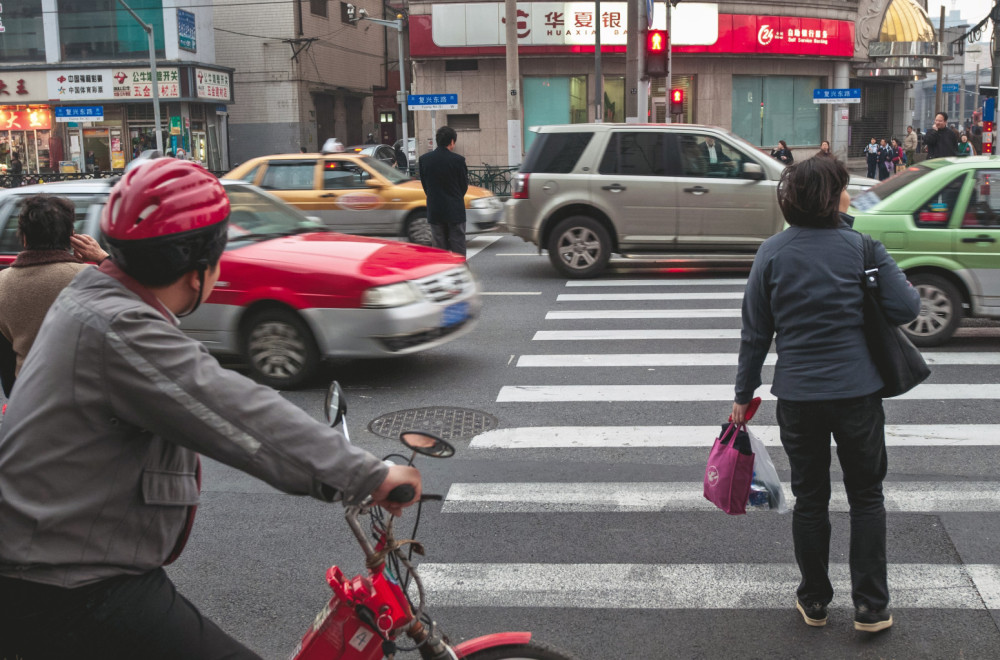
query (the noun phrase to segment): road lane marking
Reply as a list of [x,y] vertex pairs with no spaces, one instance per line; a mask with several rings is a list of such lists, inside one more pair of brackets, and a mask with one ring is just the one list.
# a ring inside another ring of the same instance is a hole
[[966,569],[978,588],[980,595],[989,609],[994,610],[1000,610],[1000,566],[995,565],[973,564],[967,564]]
[[[604,354],[545,354],[523,355],[518,358],[517,367],[617,367],[698,366],[736,366],[738,362],[738,353],[700,353],[678,354],[660,353]],[[929,365],[936,366],[963,365],[990,366],[1000,364],[1000,352],[926,352],[922,354]],[[774,365],[777,358],[776,354],[770,352],[765,358],[764,365]]]
[[[470,443],[470,449],[537,449],[642,448],[707,448],[720,431],[720,425],[710,426],[552,426],[507,428],[490,430],[475,436]],[[1000,436],[995,425],[981,424],[940,424],[936,425],[885,425],[886,446],[952,447],[1000,446]],[[775,425],[752,425],[753,432],[766,446],[780,447],[779,427]]]
[[466,260],[470,259],[474,256],[503,237],[498,235],[496,236],[476,236],[467,240],[467,245]]
[[[593,482],[573,483],[551,482],[483,483],[452,483],[442,509],[444,513],[563,513],[705,512],[714,511],[716,506],[703,497],[703,482]],[[1000,482],[913,482],[885,481],[883,485],[886,511],[900,513],[1000,512]],[[834,483],[829,510],[839,512],[850,511],[843,485]],[[782,486],[787,497],[792,498],[790,483],[784,482]]]
[[[527,607],[613,609],[672,609],[792,610],[796,590],[801,578],[795,563],[642,564],[474,563],[428,563],[419,566],[430,605],[464,607]],[[888,579],[893,609],[984,610],[986,605],[974,578],[997,570],[997,565],[971,565],[969,570],[963,565],[914,563],[904,564],[889,562]],[[848,564],[830,564],[830,578],[835,590],[832,609],[852,610],[851,584]]]
[[487,296],[491,295],[496,296],[504,295],[517,296],[526,296],[541,295],[541,291],[533,292],[525,292],[503,291],[496,291],[492,292],[480,291],[480,296]]
[[[534,385],[502,386],[496,402],[619,402],[623,401],[644,402],[685,402],[732,401],[734,394],[733,385],[600,385],[578,386]],[[893,399],[896,400],[941,400],[1000,399],[1000,386],[993,384],[923,384],[908,392]],[[757,393],[764,401],[773,401],[777,398],[767,390],[770,384],[764,384]]]
[[741,318],[741,310],[737,308],[729,309],[663,309],[641,310],[589,310],[551,311],[546,314],[545,320],[581,320],[614,319],[667,318],[691,319],[700,318]]
[[591,301],[643,301],[666,300],[692,300],[725,299],[740,300],[744,297],[742,291],[734,292],[672,293],[639,293],[617,294],[559,294],[556,302]]
[[601,330],[540,331],[536,332],[532,339],[538,341],[587,341],[591,340],[604,341],[676,339],[739,339],[742,331],[738,329],[652,329],[630,330],[625,329]]
[[591,287],[662,286],[737,286],[746,287],[747,279],[731,278],[723,278],[721,279],[648,279],[634,280],[619,279],[571,280],[566,283],[566,287]]

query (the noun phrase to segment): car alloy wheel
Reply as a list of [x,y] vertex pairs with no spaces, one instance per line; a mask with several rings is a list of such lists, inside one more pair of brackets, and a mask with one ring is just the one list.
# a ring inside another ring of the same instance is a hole
[[603,225],[595,219],[585,216],[573,216],[562,221],[554,228],[549,241],[549,255],[551,263],[566,276],[582,278],[595,276],[604,270],[610,256],[611,241],[607,231]]
[[946,342],[955,332],[960,324],[962,316],[961,297],[952,283],[940,276],[928,274],[916,274],[909,279],[920,296],[920,312],[915,320],[904,326],[904,330],[913,343],[918,346],[935,346]]
[[258,314],[248,323],[245,335],[246,356],[252,370],[261,382],[279,389],[289,389],[300,385],[312,375],[318,367],[319,361],[318,350],[308,326],[293,312],[281,309],[271,309]]

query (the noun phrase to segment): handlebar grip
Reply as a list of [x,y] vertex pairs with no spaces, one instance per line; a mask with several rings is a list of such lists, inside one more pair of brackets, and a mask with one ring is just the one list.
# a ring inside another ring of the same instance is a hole
[[387,501],[398,503],[407,503],[412,501],[416,494],[415,488],[409,484],[402,484],[392,489],[387,496]]

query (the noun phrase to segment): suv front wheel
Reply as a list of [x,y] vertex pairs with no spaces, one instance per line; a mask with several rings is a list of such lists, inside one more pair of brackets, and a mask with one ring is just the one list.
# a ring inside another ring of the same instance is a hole
[[611,240],[607,230],[599,221],[587,216],[571,216],[559,222],[551,233],[548,243],[549,258],[555,268],[568,277],[577,278],[594,277],[604,270],[610,258]]

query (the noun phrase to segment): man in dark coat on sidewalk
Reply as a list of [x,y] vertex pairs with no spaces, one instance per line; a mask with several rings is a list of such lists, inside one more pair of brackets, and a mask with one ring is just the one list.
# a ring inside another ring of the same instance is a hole
[[955,131],[948,127],[947,122],[948,117],[946,113],[940,112],[935,117],[934,126],[928,130],[925,136],[925,142],[927,146],[928,155],[928,159],[943,157],[956,156],[958,147],[958,136]]
[[456,130],[448,126],[442,126],[436,133],[437,148],[419,157],[419,170],[421,182],[427,198],[428,220],[431,227],[434,247],[446,249],[464,256],[466,252],[466,240],[465,236],[466,214],[464,197],[468,189],[468,175],[465,158],[453,152],[457,136]]

